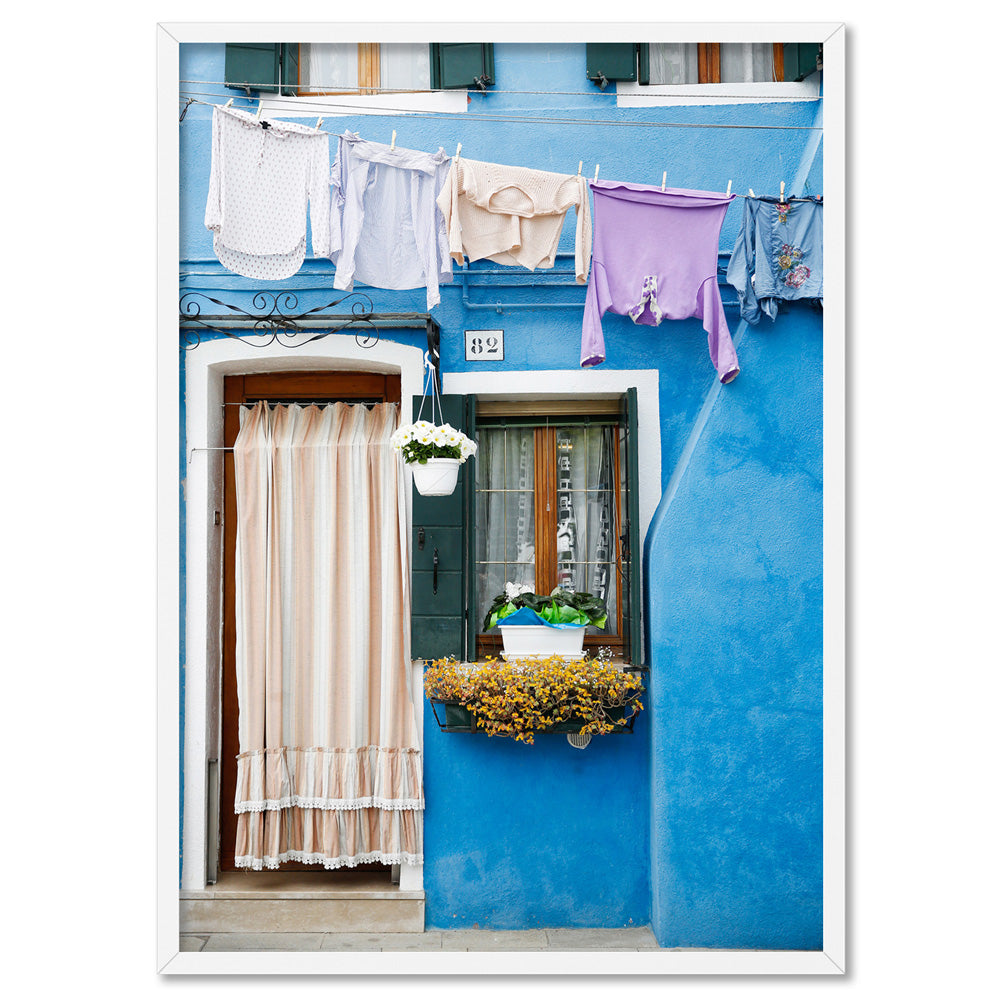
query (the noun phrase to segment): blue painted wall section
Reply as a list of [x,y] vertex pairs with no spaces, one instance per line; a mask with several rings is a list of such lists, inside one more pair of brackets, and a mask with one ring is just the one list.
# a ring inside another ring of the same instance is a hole
[[[608,368],[658,371],[662,501],[647,537],[645,551],[650,690],[634,735],[596,738],[581,752],[560,736],[540,737],[533,747],[474,735],[440,733],[425,704],[425,879],[427,927],[651,926],[663,946],[821,948],[822,578],[822,313],[798,304],[740,333],[740,378],[719,389],[699,320],[643,327],[610,313],[603,319]],[[568,173],[600,171],[601,179],[659,184],[664,170],[670,186],[761,194],[822,193],[821,115],[815,102],[620,109],[611,86],[603,94],[585,79],[584,45],[496,44],[496,90],[469,94],[468,116],[324,116],[324,129],[357,131],[365,138],[426,150],[462,148],[462,156]],[[572,282],[573,212],[569,213],[555,270],[531,273],[480,262],[445,287],[433,315],[441,326],[442,371],[453,371],[578,369],[585,288]],[[248,306],[254,290],[294,291],[303,311],[337,299],[331,262],[312,258],[288,281],[254,283],[220,268],[203,223],[210,162],[211,108],[193,104],[181,124],[181,291],[197,290]],[[181,77],[200,98],[255,108],[256,104],[209,82],[223,79],[223,45],[181,45]],[[463,329],[503,327],[506,358],[491,364],[464,361]],[[424,290],[393,292],[361,287],[379,312],[425,312]],[[728,212],[719,243],[723,272],[743,214],[738,200]],[[382,339],[421,344],[423,333],[382,331]],[[725,313],[736,336],[739,314],[730,304]],[[722,284],[723,301],[735,303],[734,289]],[[777,126],[757,129],[683,126]]]
[[820,316],[803,306],[743,337],[744,374],[720,393],[669,509],[662,503],[648,535],[647,552],[652,688],[652,877],[654,930],[661,945],[736,948],[822,948],[822,345]]

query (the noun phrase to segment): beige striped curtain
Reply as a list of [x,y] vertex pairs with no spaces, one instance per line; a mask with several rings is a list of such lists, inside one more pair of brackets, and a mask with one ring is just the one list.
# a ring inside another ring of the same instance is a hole
[[336,868],[370,862],[421,864],[422,771],[410,677],[410,607],[403,460],[388,444],[398,419],[396,404],[268,407],[264,402],[240,409],[240,431],[234,446],[238,518],[236,568],[236,655],[239,719],[236,865],[259,870],[292,860]]

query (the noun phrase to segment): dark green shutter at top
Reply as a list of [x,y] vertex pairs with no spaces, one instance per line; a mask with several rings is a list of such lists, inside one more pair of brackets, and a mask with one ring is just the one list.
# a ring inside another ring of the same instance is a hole
[[430,45],[431,75],[431,85],[433,89],[452,89],[476,87],[481,80],[484,85],[491,85],[495,83],[493,43],[435,43]]
[[[648,47],[645,53],[640,53],[640,46],[636,43],[586,43],[586,74],[588,79],[600,83],[602,79],[608,81],[633,81],[648,82]],[[640,55],[645,55],[645,59],[640,59]],[[641,68],[642,76],[638,75]]]
[[299,47],[297,43],[230,43],[225,45],[225,87],[242,90],[247,88],[260,92],[279,92],[279,87],[282,94],[297,95]]
[[232,43],[225,46],[225,86],[236,89],[243,89],[248,87],[252,90],[274,92],[278,91],[280,56],[280,45],[272,43]]
[[[413,488],[412,523],[411,653],[413,658],[429,660],[449,656],[465,659],[467,654],[467,624],[466,611],[469,589],[467,552],[474,547],[474,530],[466,520],[474,499],[474,458],[460,465],[458,484],[451,496],[423,497]],[[445,423],[474,437],[474,409],[471,397],[460,395],[442,395],[440,399]],[[423,419],[430,419],[430,397],[424,400]],[[413,416],[416,420],[422,397],[413,399]]]

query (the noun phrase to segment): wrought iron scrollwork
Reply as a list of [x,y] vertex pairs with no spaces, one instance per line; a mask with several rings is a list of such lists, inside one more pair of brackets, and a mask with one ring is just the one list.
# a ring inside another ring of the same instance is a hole
[[[287,348],[301,347],[330,335],[353,327],[356,341],[361,348],[372,348],[379,340],[378,330],[371,318],[374,304],[369,296],[359,292],[352,292],[338,300],[299,313],[297,295],[288,291],[278,293],[262,291],[254,295],[252,302],[255,313],[200,292],[185,292],[178,301],[184,350],[192,350],[200,345],[203,332],[217,333],[257,348],[266,347],[274,343]],[[315,319],[331,320],[329,327],[307,326],[303,323],[317,314],[349,302],[350,314],[333,316],[316,316]],[[203,313],[201,299],[229,311],[221,314]],[[222,324],[221,320],[243,320],[236,329]],[[248,339],[248,333],[262,339]]]

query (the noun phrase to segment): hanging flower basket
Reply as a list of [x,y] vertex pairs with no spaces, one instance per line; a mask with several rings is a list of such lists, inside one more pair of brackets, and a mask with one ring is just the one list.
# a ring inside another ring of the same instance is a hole
[[419,420],[397,429],[390,438],[391,446],[401,453],[405,462],[413,473],[415,486],[420,494],[426,496],[443,496],[453,494],[457,481],[459,466],[476,453],[477,445],[465,435],[448,424],[435,425],[427,421]]
[[[403,460],[413,473],[415,486],[422,496],[446,496],[452,494],[456,486],[459,466],[476,453],[478,445],[463,433],[444,422],[434,365],[428,353],[424,354],[424,362],[427,372],[424,392],[416,421],[398,428],[389,439],[392,447],[402,454]],[[440,424],[420,419],[427,396],[430,392],[432,421],[436,407]]]
[[458,459],[446,458],[431,458],[422,463],[406,463],[413,474],[414,484],[419,493],[424,496],[447,496],[453,493],[457,483],[458,473],[461,463]]

